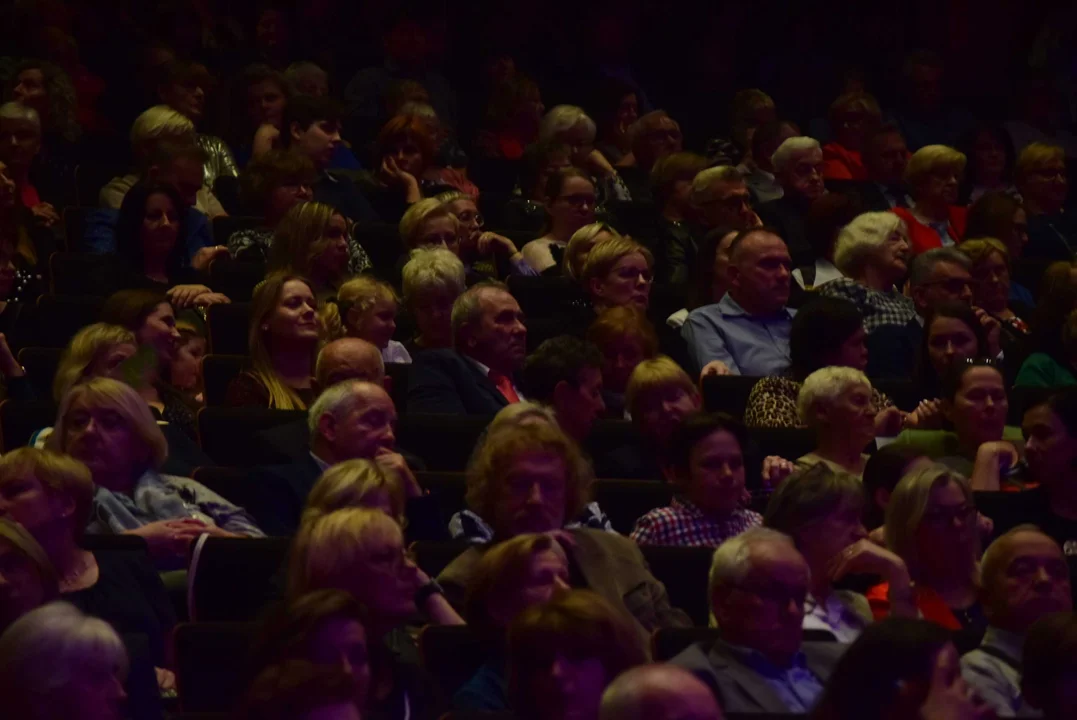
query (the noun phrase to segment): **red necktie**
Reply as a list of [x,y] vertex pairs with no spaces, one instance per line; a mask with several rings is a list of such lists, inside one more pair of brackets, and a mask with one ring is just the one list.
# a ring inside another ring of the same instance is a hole
[[504,397],[509,404],[519,403],[520,399],[513,386],[511,379],[507,376],[492,370],[488,374],[489,379],[493,381],[498,390]]

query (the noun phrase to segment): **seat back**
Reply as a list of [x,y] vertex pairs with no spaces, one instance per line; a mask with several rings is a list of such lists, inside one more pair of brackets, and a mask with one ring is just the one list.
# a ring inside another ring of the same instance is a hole
[[743,418],[751,391],[760,378],[747,376],[733,375],[712,375],[704,378],[703,389],[704,403],[707,410],[711,412],[724,412],[736,418]]
[[410,413],[399,416],[396,432],[398,445],[418,455],[424,462],[428,470],[458,472],[464,470],[478,439],[490,421],[489,417],[473,416],[460,416]]
[[439,687],[444,697],[451,698],[461,686],[469,680],[484,662],[489,653],[483,642],[466,625],[456,626],[444,626],[428,625],[421,632],[418,639],[419,652],[423,667],[429,672]]
[[407,395],[410,379],[411,364],[407,363],[385,363],[386,376],[390,379],[390,394],[398,413],[403,413],[407,406]]
[[236,505],[243,508],[252,507],[251,497],[259,492],[257,483],[252,482],[248,470],[240,468],[224,467],[199,467],[192,472],[192,479]]
[[256,285],[264,279],[266,274],[266,268],[264,263],[248,260],[235,260],[230,257],[221,257],[216,259],[211,263],[209,271],[209,285],[216,292],[226,295],[234,302],[250,302]]
[[26,376],[40,398],[47,398],[52,396],[52,386],[63,351],[59,348],[25,347],[18,352],[18,362],[26,371]]
[[257,435],[267,429],[292,422],[306,417],[305,411],[258,408],[241,408],[207,407],[200,410],[197,417],[200,446],[207,455],[220,465],[235,467],[254,467],[263,461],[260,452],[262,445]]
[[[24,345],[32,345],[61,348],[66,347],[72,338],[80,329],[99,320],[104,298],[89,296],[41,295],[38,299],[33,313],[25,319],[28,324],[22,336]],[[24,321],[20,317],[20,325]]]
[[21,403],[8,399],[0,403],[0,451],[7,452],[27,445],[34,432],[45,427],[53,426],[58,408],[50,401],[30,403]]
[[173,634],[178,692],[183,709],[189,712],[230,711],[245,692],[249,648],[256,628],[250,623],[200,623],[177,624]]
[[711,562],[715,550],[708,548],[653,546],[645,546],[640,548],[654,576],[665,585],[671,605],[685,611],[691,618],[695,626],[707,627],[710,612],[707,585]]
[[700,644],[707,649],[719,638],[719,632],[717,628],[701,627],[673,628],[659,628],[651,635],[651,647],[652,657],[655,662],[662,663],[667,662],[694,644]]
[[396,283],[399,279],[398,265],[405,253],[397,225],[388,223],[367,222],[356,224],[353,231],[356,241],[363,247],[370,259],[374,274],[381,279]]
[[53,252],[49,258],[49,268],[51,280],[50,288],[52,293],[59,295],[90,296],[104,296],[119,284],[117,272],[120,267],[116,256],[96,253],[72,251],[70,252]]
[[249,354],[248,334],[250,311],[250,303],[245,303],[234,302],[229,304],[219,304],[210,306],[207,311],[209,351],[216,354],[245,355]]
[[284,565],[290,538],[232,538],[203,536],[194,544],[188,578],[188,609],[191,620],[198,622],[247,622],[253,619],[278,596],[283,588],[278,585],[278,578]]
[[63,219],[65,235],[65,251],[78,251],[82,249],[85,232],[87,215],[96,207],[68,207],[63,209]]
[[609,519],[614,529],[621,534],[627,535],[631,533],[639,517],[656,508],[668,506],[673,496],[672,488],[667,484],[653,480],[618,480],[600,479],[593,484],[593,496]]
[[209,354],[203,358],[203,376],[205,391],[205,402],[208,407],[224,406],[229,384],[250,365],[250,359],[242,355]]

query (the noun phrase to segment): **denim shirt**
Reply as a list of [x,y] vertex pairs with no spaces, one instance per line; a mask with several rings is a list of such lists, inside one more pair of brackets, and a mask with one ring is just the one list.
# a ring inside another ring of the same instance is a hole
[[727,643],[725,644],[774,691],[792,714],[804,714],[811,711],[824,690],[823,682],[809,669],[804,652],[796,652],[787,668],[778,667],[756,650]]
[[715,360],[724,362],[733,374],[749,376],[762,376],[781,375],[790,367],[789,337],[792,319],[796,313],[794,309],[786,308],[767,316],[750,315],[727,292],[718,303],[697,308],[691,312],[682,328],[682,335],[686,342],[697,373],[708,363]]

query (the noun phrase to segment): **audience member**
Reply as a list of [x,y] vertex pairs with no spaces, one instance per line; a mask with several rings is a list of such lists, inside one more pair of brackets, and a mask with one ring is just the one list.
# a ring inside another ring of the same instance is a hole
[[[740,170],[730,165],[721,165],[716,167],[711,167],[697,174],[692,182],[690,200],[693,213],[701,225],[708,230],[718,227],[731,227],[742,230],[759,226],[762,222],[752,208],[750,193]],[[690,265],[692,258],[686,255],[686,264]]]
[[1073,689],[1077,671],[1073,659],[1077,650],[1077,615],[1071,612],[1051,614],[1035,622],[1029,630],[1022,652],[1022,663],[1024,670],[1021,683],[1023,695],[1028,706],[1040,710],[1046,720],[1062,720],[1077,711],[1077,700],[1074,696]]
[[405,348],[411,356],[428,349],[449,348],[453,346],[453,333],[451,319],[453,305],[465,289],[465,270],[457,256],[446,248],[427,247],[413,250],[402,271],[403,304],[415,319],[416,335],[405,342]]
[[268,256],[267,268],[270,273],[279,272],[305,277],[320,302],[337,293],[346,279],[370,268],[370,260],[365,251],[354,238],[351,224],[345,216],[329,205],[317,202],[301,202],[292,206],[280,221],[274,233]]
[[[797,410],[802,422],[816,433],[816,446],[813,451],[797,459],[798,468],[805,469],[821,462],[835,472],[845,472],[861,479],[867,459],[864,449],[875,440],[877,412],[872,401],[872,388],[870,382],[861,371],[851,367],[824,367],[806,376],[797,397]],[[899,424],[891,421],[902,416],[892,411],[883,424],[893,426]]]
[[586,174],[576,168],[567,168],[550,175],[545,187],[544,199],[547,216],[546,224],[540,237],[527,243],[521,250],[525,262],[538,273],[558,274],[563,262],[563,254],[573,234],[582,227],[594,222],[596,202],[595,186]]
[[1062,325],[1058,340],[1050,344],[1041,351],[1029,354],[1021,365],[1014,382],[1016,387],[1055,388],[1077,385],[1077,376],[1074,362],[1077,358],[1077,311],[1071,311]]
[[552,598],[549,602],[528,607],[514,619],[508,630],[507,649],[510,707],[521,720],[598,720],[602,695],[608,685],[623,671],[647,661],[646,647],[634,632],[630,616],[616,604],[595,593],[585,590],[570,590]]
[[1014,286],[1011,282],[1011,263],[1008,251],[1001,241],[989,237],[980,239],[968,239],[957,247],[971,260],[970,273],[974,282],[973,304],[995,319],[1001,325],[1000,349],[1009,357],[1023,355],[1022,346],[1028,338],[1030,330],[1022,315],[1027,318],[1031,315],[1033,304],[1031,294],[1023,287],[1024,300],[1014,299]]
[[493,87],[485,109],[481,127],[475,140],[476,150],[485,157],[519,160],[525,156],[526,149],[537,139],[539,126],[545,111],[540,89],[533,80],[521,73],[517,72]]
[[687,671],[674,666],[653,664],[641,666],[622,672],[603,692],[599,720],[722,720],[723,716],[714,696],[703,682]]
[[277,665],[269,666],[256,677],[246,694],[242,708],[236,711],[236,717],[245,720],[322,720],[327,717],[339,720],[360,720],[359,704],[354,698],[356,694],[356,682],[349,671],[335,667],[315,664],[301,660],[293,660]]
[[672,464],[670,458],[672,435],[683,420],[703,407],[699,389],[683,369],[667,356],[657,355],[640,361],[631,373],[625,393],[625,407],[643,442],[632,450],[636,451],[628,464],[641,477],[654,479],[661,476],[662,469]]
[[1015,169],[1015,182],[1022,199],[1022,204],[1027,216],[1028,243],[1024,250],[1024,257],[1046,260],[1061,260],[1072,261],[1074,257],[1074,247],[1077,243],[1077,231],[1071,215],[1065,215],[1064,210],[1067,202],[1068,182],[1064,151],[1061,147],[1036,142],[1029,145],[1020,152]]
[[947,103],[944,62],[938,54],[929,50],[913,50],[906,57],[902,68],[901,87],[903,101],[893,114],[909,141],[909,145],[914,151],[933,143],[954,143],[970,124],[972,119],[966,109]]
[[430,179],[432,166],[437,148],[437,142],[433,128],[426,119],[413,116],[398,115],[388,120],[378,133],[375,142],[376,173],[368,179],[365,190],[378,214],[384,221],[391,222],[402,216],[409,206],[426,197],[432,197],[441,192],[454,189],[440,181]]
[[988,357],[992,355],[987,335],[975,314],[965,302],[944,300],[926,312],[918,360],[912,376],[920,393],[929,403],[942,396],[942,379],[957,364],[977,358]]
[[256,406],[280,409],[306,409],[315,396],[313,377],[319,334],[316,297],[309,283],[298,276],[280,272],[272,274],[256,287],[252,302],[248,338],[252,368],[243,372],[232,381],[227,390],[226,404],[233,406]]
[[[31,212],[36,223],[48,227],[56,225],[61,219],[56,204],[62,209],[64,204],[71,201],[63,195],[56,195],[63,189],[47,187],[40,189],[36,186],[34,174],[35,160],[41,151],[42,133],[40,118],[34,109],[11,101],[0,106],[0,160],[6,165],[8,173],[15,184],[21,204]],[[41,195],[42,190],[46,191],[52,202],[43,199]]]
[[654,358],[658,352],[658,340],[654,329],[642,311],[632,306],[620,306],[610,308],[600,313],[587,331],[587,339],[599,349],[603,357],[602,374],[604,403],[609,416],[619,418],[626,416],[625,395],[631,374],[641,361]]
[[959,188],[967,160],[965,155],[945,145],[927,145],[916,151],[909,160],[903,177],[914,202],[909,209],[897,207],[892,211],[906,222],[913,253],[918,254],[930,249],[954,245],[965,236],[966,208],[957,205]]
[[595,346],[574,337],[565,335],[546,340],[528,356],[523,368],[523,384],[530,399],[553,408],[558,426],[571,438],[582,445],[590,433],[595,421],[603,415],[606,409],[603,398],[603,356]]
[[758,211],[763,223],[775,229],[775,233],[785,241],[797,266],[814,261],[812,249],[807,243],[804,221],[812,202],[826,194],[822,176],[823,152],[817,140],[803,136],[786,139],[774,153],[772,159],[775,174],[783,189],[782,197],[759,206]]
[[574,282],[580,282],[588,257],[595,246],[610,239],[626,240],[614,228],[603,222],[595,222],[582,227],[573,234],[564,250],[562,273],[565,277]]
[[399,300],[392,286],[371,276],[361,275],[345,282],[340,286],[335,296],[322,307],[320,320],[325,338],[355,337],[371,343],[379,349],[384,362],[401,363],[410,363],[412,358],[402,343],[392,339],[395,333]]
[[826,180],[843,180],[864,181],[869,178],[860,155],[867,135],[881,123],[882,113],[874,97],[864,92],[850,92],[839,96],[830,106],[828,114],[829,127],[834,139],[822,147],[824,159],[822,174]]
[[699,246],[699,250],[690,277],[685,307],[670,315],[666,320],[666,324],[674,329],[681,329],[691,311],[704,306],[718,303],[727,292],[729,285],[728,271],[730,263],[730,247],[740,231],[719,227],[707,232]]
[[897,207],[907,208],[912,206],[913,202],[905,185],[905,176],[909,155],[904,136],[900,128],[893,124],[885,123],[873,131],[867,133],[864,139],[861,157],[867,176],[866,181],[854,186],[862,200],[866,211],[881,212]]
[[708,593],[714,616],[723,633],[710,649],[694,644],[672,660],[673,664],[689,670],[707,684],[726,713],[807,713],[814,707],[845,646],[838,643],[802,642],[802,626],[810,579],[809,567],[788,536],[765,527],[749,530],[723,543],[714,553],[708,584]]
[[712,372],[762,376],[782,373],[789,365],[788,337],[795,310],[786,307],[790,290],[791,259],[785,243],[771,228],[743,230],[730,245],[729,290],[718,304],[698,308],[690,313],[681,331],[695,366],[705,375]]
[[863,521],[866,528],[870,529],[870,537],[880,545],[884,545],[883,533],[884,515],[891,495],[898,482],[906,475],[932,464],[932,461],[915,448],[901,445],[889,444],[874,452],[866,463],[862,480],[865,498]]
[[757,206],[781,198],[784,193],[784,189],[776,176],[772,158],[776,150],[787,139],[800,136],[799,128],[790,121],[774,120],[759,126],[752,136],[750,155],[744,159],[738,168],[744,175],[745,182],[751,192],[753,204]]
[[436,199],[445,204],[460,223],[461,241],[460,254],[472,264],[483,262],[491,264],[497,277],[504,277],[510,274],[530,276],[539,274],[525,262],[513,241],[506,237],[490,231],[483,231],[484,219],[479,211],[475,198],[460,191],[455,190],[439,194]]
[[435,198],[420,199],[410,206],[401,218],[398,228],[403,245],[408,251],[423,247],[445,247],[458,256],[460,255],[461,229],[460,222],[447,206]]
[[318,177],[312,162],[302,154],[294,151],[272,150],[252,160],[240,175],[240,193],[242,202],[248,212],[261,218],[259,227],[236,230],[227,239],[228,250],[238,260],[265,261],[268,257],[275,230],[285,215],[296,203],[313,201],[312,187]]
[[609,162],[619,167],[633,164],[634,158],[632,144],[632,127],[640,117],[639,97],[635,88],[618,79],[602,78],[596,85],[596,97],[591,105],[596,112],[596,131],[595,146]]
[[48,263],[54,248],[55,240],[50,230],[34,222],[32,214],[22,204],[18,196],[15,183],[9,175],[7,165],[0,160],[0,264],[4,268],[7,287],[3,302],[14,304],[32,302],[40,295],[48,290],[45,280],[49,274]]
[[434,349],[418,354],[413,364],[408,393],[408,412],[452,414],[493,414],[506,405],[523,399],[514,378],[526,356],[526,328],[523,315],[517,302],[502,284],[496,283],[481,283],[465,291],[454,303],[452,313],[453,348]]
[[1013,196],[1017,191],[1013,184],[1013,175],[1016,158],[1016,154],[1008,132],[1003,127],[988,123],[983,123],[966,134],[960,146],[963,153],[968,159],[966,175],[960,194],[961,204],[971,206],[987,192],[998,192]]
[[611,307],[631,305],[645,312],[649,304],[654,262],[653,255],[646,247],[628,238],[618,236],[598,244],[589,252],[579,275],[579,282],[590,297],[592,309],[597,313]]
[[[548,143],[560,143],[568,146],[571,151],[570,161],[574,167],[591,177],[598,204],[603,205],[611,201],[631,199],[630,193],[624,182],[610,162],[595,146],[596,124],[581,108],[570,105],[558,105],[548,111],[541,121],[539,129],[539,140]],[[548,191],[547,203],[554,194]]]
[[11,624],[30,611],[56,599],[58,592],[58,583],[55,571],[47,555],[30,533],[19,523],[7,517],[0,517],[0,579],[4,590],[0,595],[0,638]]
[[81,158],[79,142],[84,134],[78,119],[79,104],[70,76],[61,68],[50,62],[26,58],[12,69],[7,79],[8,87],[4,97],[32,109],[38,114],[42,130],[42,143],[37,165],[42,174],[48,175],[53,182],[70,179]]
[[562,170],[571,167],[571,149],[566,145],[555,142],[536,142],[526,147],[520,162],[517,186],[521,195],[510,198],[502,210],[506,227],[522,232],[538,234],[545,232],[544,228],[548,218],[545,206],[546,188],[550,177]]
[[962,674],[973,690],[993,708],[999,717],[1015,717],[1028,715],[1030,710],[1021,694],[1021,654],[1028,628],[1040,618],[1051,613],[1072,610],[1070,573],[1066,558],[1056,543],[1033,526],[1018,526],[998,538],[985,551],[981,565],[981,581],[988,627],[980,647],[961,657]]
[[834,264],[834,259],[838,236],[843,228],[850,224],[862,211],[861,201],[856,194],[828,193],[812,202],[804,221],[804,229],[805,241],[814,255],[814,262],[795,268],[792,273],[793,278],[804,290],[813,290],[833,280],[843,277],[842,273]]
[[[995,238],[1006,246],[1011,264],[1022,258],[1025,247],[1029,241],[1027,216],[1020,200],[1006,193],[991,191],[985,193],[968,207],[966,238]],[[1011,284],[1011,299],[1033,304],[1034,298],[1029,290],[1015,282]]]
[[[978,645],[986,627],[979,586],[979,539],[972,493],[965,478],[942,466],[936,465],[907,474],[894,489],[886,509],[885,535],[886,547],[904,561],[912,580],[915,605],[921,617],[957,633],[956,644],[959,648],[970,649]],[[888,583],[884,582],[872,588],[867,594],[875,617],[879,620],[891,612]]]
[[694,225],[695,218],[691,201],[693,179],[707,168],[706,159],[693,153],[677,152],[665,156],[655,162],[650,172],[650,190],[655,206],[661,217],[656,234],[656,246],[665,249],[659,259],[658,279],[662,282],[678,286],[686,285],[691,274],[690,266],[697,253],[697,238],[698,230]]
[[683,137],[680,125],[663,110],[655,110],[645,114],[629,126],[628,131],[631,153],[620,166],[624,181],[634,202],[652,202],[652,171],[657,162],[672,154],[681,153]]
[[743,428],[730,417],[711,414],[696,414],[687,418],[673,433],[668,466],[664,470],[667,479],[675,486],[677,493],[669,507],[654,509],[639,518],[630,537],[640,545],[666,545],[716,548],[727,539],[762,523],[761,515],[743,506],[750,495],[746,489],[743,448],[747,443]]
[[228,133],[226,137],[240,168],[244,167],[254,158],[268,150],[284,126],[284,110],[291,94],[290,87],[282,74],[264,64],[252,64],[242,69],[233,83]]
[[742,161],[748,162],[752,160],[751,154],[753,146],[754,135],[757,130],[768,123],[776,120],[776,108],[774,100],[765,92],[757,88],[748,88],[737,91],[732,100],[730,115],[731,140],[712,140],[708,147],[708,158],[713,162],[715,154],[728,158],[734,166]]

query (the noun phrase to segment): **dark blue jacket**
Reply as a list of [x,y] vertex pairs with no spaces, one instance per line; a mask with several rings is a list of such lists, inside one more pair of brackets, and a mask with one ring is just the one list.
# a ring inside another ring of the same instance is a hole
[[494,415],[509,403],[493,383],[476,365],[458,351],[450,349],[436,349],[418,354],[414,359],[411,370],[407,398],[407,413],[470,415]]

